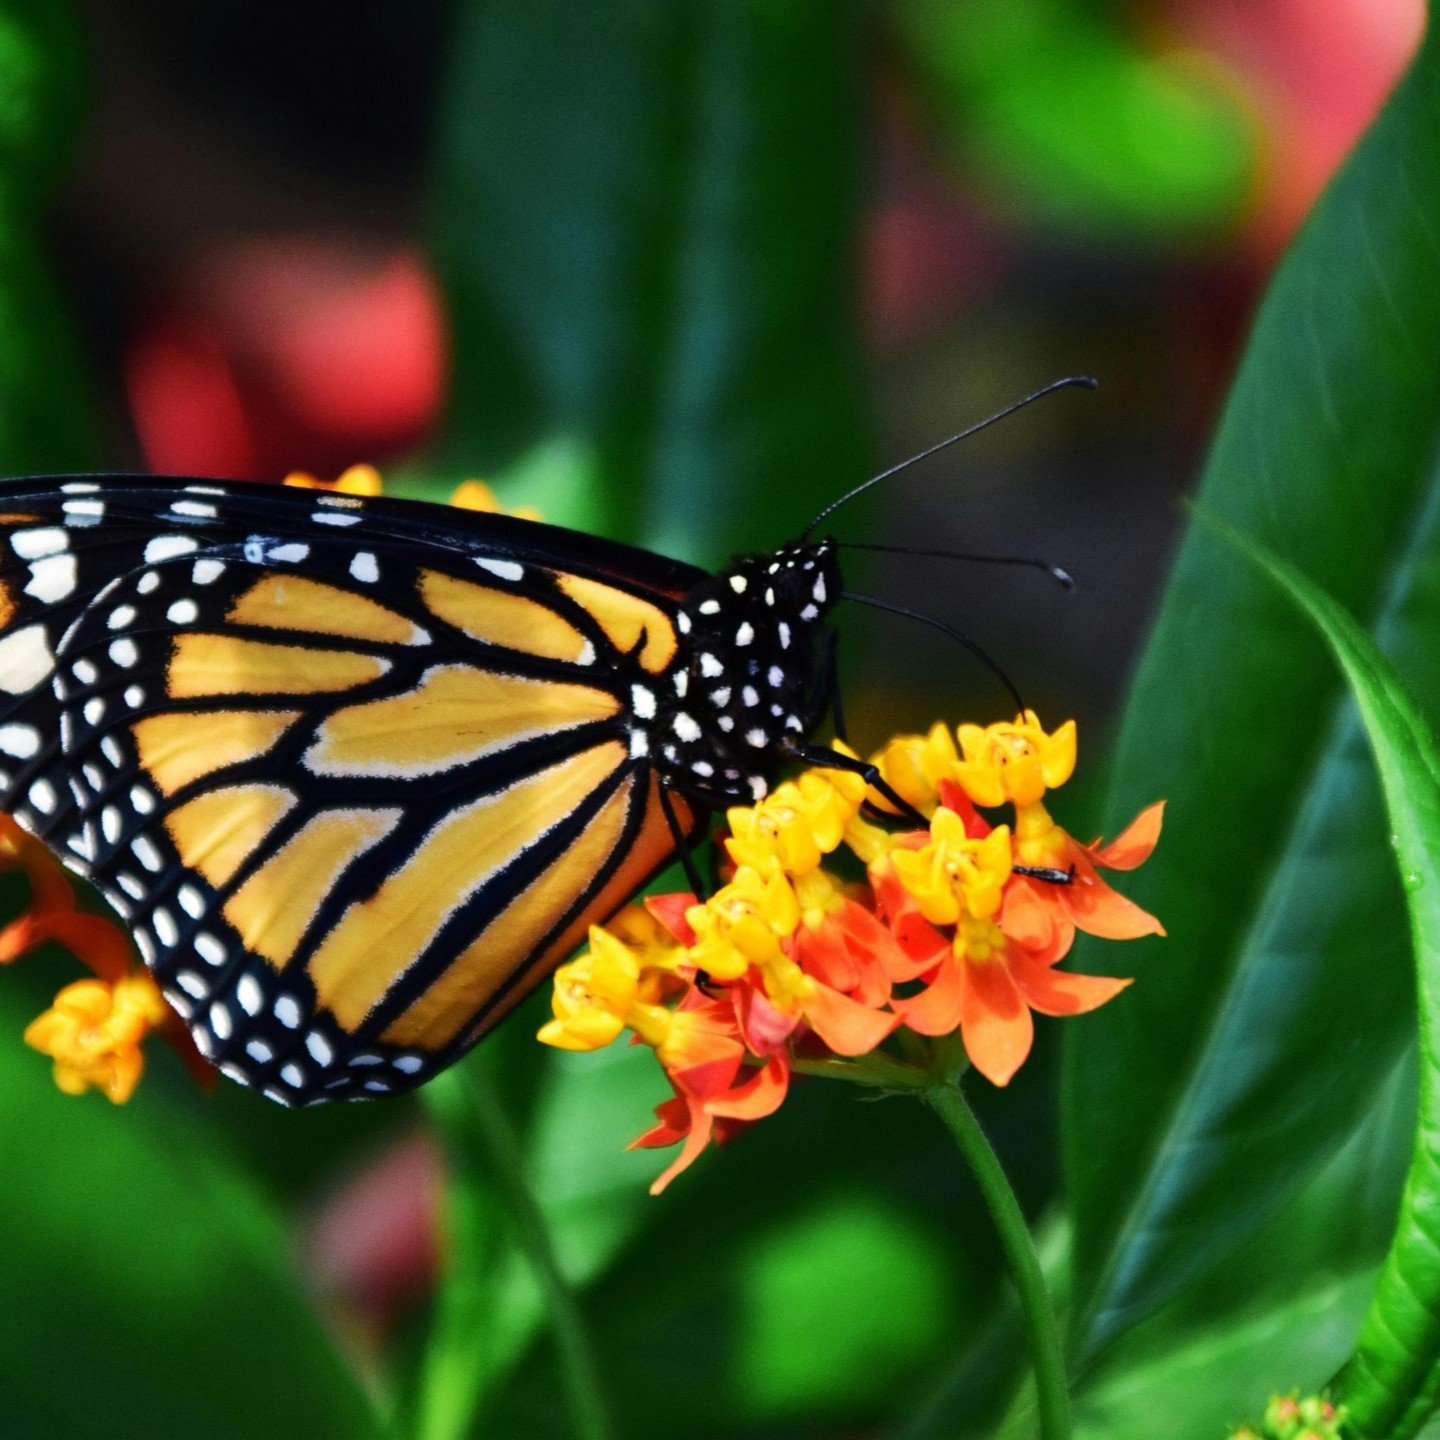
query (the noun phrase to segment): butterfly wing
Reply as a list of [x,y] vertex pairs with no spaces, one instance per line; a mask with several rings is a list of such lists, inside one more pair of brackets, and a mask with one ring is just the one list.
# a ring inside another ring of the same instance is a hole
[[0,804],[96,884],[132,927],[139,948],[201,1047],[228,1074],[287,1104],[396,1092],[419,1083],[471,1045],[671,855],[673,844],[649,762],[633,750],[628,717],[635,687],[666,670],[676,652],[675,604],[701,572],[551,527],[430,506],[238,485],[135,480],[18,481],[0,491]]

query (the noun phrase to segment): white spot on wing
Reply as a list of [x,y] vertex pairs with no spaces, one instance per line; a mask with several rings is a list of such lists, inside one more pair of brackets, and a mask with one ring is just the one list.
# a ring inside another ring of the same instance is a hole
[[250,1016],[258,1015],[264,1004],[263,990],[255,977],[247,974],[241,978],[236,987],[236,997],[243,1010]]
[[485,557],[476,559],[476,564],[481,568],[501,579],[509,581],[518,581],[523,577],[524,569],[522,565],[513,561]]
[[68,552],[46,557],[34,562],[30,568],[30,581],[25,587],[25,593],[32,595],[43,603],[52,604],[64,599],[74,591],[77,577],[76,557]]
[[53,671],[54,661],[43,625],[33,624],[0,639],[0,689],[11,694],[22,694],[32,689],[48,677]]
[[147,543],[144,554],[146,564],[158,564],[165,560],[193,552],[198,548],[197,542],[191,537],[178,535],[158,536]]
[[194,622],[198,616],[198,607],[195,601],[187,598],[175,601],[169,608],[167,612],[167,617],[170,622],[179,625],[189,624]]
[[64,551],[68,546],[68,536],[62,527],[46,527],[19,531],[12,536],[11,543],[15,554],[22,559],[35,560]]
[[17,723],[0,726],[0,751],[20,759],[28,759],[37,753],[40,747],[40,737],[38,732],[33,726]]
[[354,556],[349,567],[349,572],[354,579],[363,583],[373,583],[379,580],[379,569],[375,554],[367,552],[360,552]]
[[195,561],[192,571],[192,582],[197,585],[210,585],[224,573],[225,565],[223,561],[207,558]]

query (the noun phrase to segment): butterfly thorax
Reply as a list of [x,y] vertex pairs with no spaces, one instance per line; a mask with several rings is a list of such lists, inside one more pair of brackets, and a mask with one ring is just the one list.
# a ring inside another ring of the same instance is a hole
[[832,542],[790,544],[773,552],[739,558],[726,571],[699,584],[684,600],[675,618],[681,646],[673,663],[653,688],[641,686],[633,698],[632,749],[650,756],[662,777],[680,791],[709,804],[750,802],[766,795],[787,758],[786,742],[803,741],[818,723],[825,700],[818,645],[826,616],[840,594],[840,578]]

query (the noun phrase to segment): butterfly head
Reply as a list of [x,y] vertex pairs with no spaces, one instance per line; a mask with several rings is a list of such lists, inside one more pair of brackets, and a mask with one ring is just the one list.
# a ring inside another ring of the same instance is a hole
[[765,796],[787,759],[787,744],[804,740],[817,725],[828,698],[818,652],[826,617],[840,595],[841,583],[834,543],[828,540],[790,544],[768,553],[743,557],[687,595],[676,618],[681,645],[664,683],[633,697],[637,728],[631,745],[651,756],[663,778],[677,788],[709,804],[748,803]]

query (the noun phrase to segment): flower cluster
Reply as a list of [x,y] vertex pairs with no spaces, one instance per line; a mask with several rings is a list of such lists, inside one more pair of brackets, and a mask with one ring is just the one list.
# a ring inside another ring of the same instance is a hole
[[[1158,839],[1163,804],[1151,805],[1111,844],[1080,844],[1051,818],[1044,797],[1069,779],[1077,756],[1073,721],[1048,734],[1029,710],[1014,721],[897,737],[872,758],[895,803],[852,768],[818,768],[783,783],[757,804],[727,811],[720,888],[706,899],[681,893],[653,897],[590,932],[590,948],[555,974],[551,1019],[538,1038],[558,1048],[591,1051],[626,1032],[654,1051],[675,1094],[657,1109],[658,1124],[633,1143],[644,1148],[684,1143],[678,1156],[651,1189],[657,1194],[707,1146],[779,1107],[795,1071],[835,1071],[888,1084],[905,1068],[881,1049],[896,1034],[912,1055],[929,1041],[958,1035],[969,1063],[997,1085],[1006,1085],[1031,1051],[1034,1012],[1055,1016],[1082,1014],[1115,996],[1129,981],[1060,971],[1078,930],[1113,940],[1165,933],[1156,919],[1110,888],[1098,871],[1132,869],[1147,859]],[[949,1051],[939,1042],[925,1053],[937,1065]],[[853,765],[855,753],[838,743],[835,751]]]
[[1232,1432],[1231,1440],[1340,1440],[1346,1416],[1344,1406],[1337,1407],[1322,1395],[1301,1400],[1294,1394],[1287,1396],[1273,1396],[1267,1407],[1260,1428],[1245,1425]]

